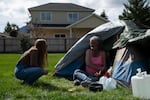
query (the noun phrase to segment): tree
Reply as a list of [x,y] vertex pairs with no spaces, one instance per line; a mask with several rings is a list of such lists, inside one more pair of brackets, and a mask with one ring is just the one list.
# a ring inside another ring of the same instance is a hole
[[23,52],[24,52],[30,48],[31,47],[30,38],[28,36],[22,35],[22,37],[20,39],[20,45]]
[[8,32],[10,36],[17,37],[18,32],[19,28],[16,24],[11,24],[8,22],[5,28],[5,31],[7,34]]
[[150,27],[150,7],[148,2],[146,1],[148,0],[128,0],[128,3],[124,4],[125,9],[123,11],[122,15],[119,15],[119,19],[124,20],[131,20],[139,24],[140,24]]
[[28,24],[29,31],[31,32],[33,37],[36,38],[44,38],[46,34],[43,29],[41,24],[38,24],[38,19],[35,19],[33,23],[33,21],[30,21]]
[[11,26],[9,22],[7,22],[7,24],[5,28],[5,32],[10,33],[12,30]]
[[107,20],[108,20],[108,18],[104,10],[100,15],[101,17]]

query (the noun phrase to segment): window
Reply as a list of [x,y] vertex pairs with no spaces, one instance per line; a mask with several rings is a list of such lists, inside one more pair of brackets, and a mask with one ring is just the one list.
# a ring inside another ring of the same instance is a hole
[[42,12],[41,11],[40,16],[41,21],[51,21],[52,20],[51,15],[51,13],[49,12]]
[[55,34],[54,37],[57,38],[65,38],[67,36],[64,34]]
[[68,15],[68,21],[70,22],[74,22],[78,20],[78,13],[74,12],[69,12]]

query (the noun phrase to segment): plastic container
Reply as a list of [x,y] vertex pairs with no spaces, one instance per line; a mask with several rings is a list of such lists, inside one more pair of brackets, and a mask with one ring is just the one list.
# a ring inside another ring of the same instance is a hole
[[132,87],[133,96],[145,99],[150,99],[150,75],[144,74],[143,75],[141,74],[139,75],[138,73],[137,75],[132,77],[131,79],[131,83]]

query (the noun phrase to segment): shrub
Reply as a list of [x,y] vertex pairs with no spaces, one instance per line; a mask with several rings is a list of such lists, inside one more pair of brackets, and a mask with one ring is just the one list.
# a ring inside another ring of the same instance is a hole
[[31,47],[30,38],[27,36],[22,36],[20,39],[20,45],[23,52],[24,52]]

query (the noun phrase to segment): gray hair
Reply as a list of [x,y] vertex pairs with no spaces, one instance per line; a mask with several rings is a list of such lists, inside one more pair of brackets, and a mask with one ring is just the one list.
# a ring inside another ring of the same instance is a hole
[[100,44],[97,46],[101,47],[99,48],[103,50],[103,44],[102,40],[99,40],[101,39],[97,36],[92,36],[90,39],[91,42],[93,40],[98,42]]
[[90,42],[92,40],[100,41],[100,38],[97,36],[93,36],[90,38]]

